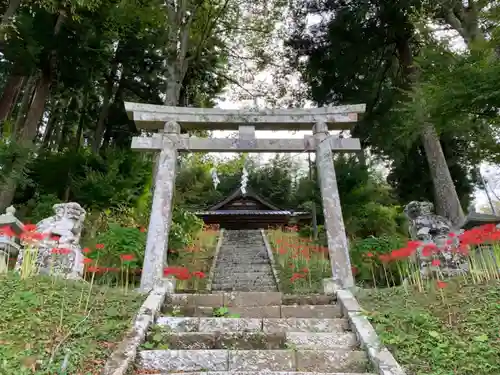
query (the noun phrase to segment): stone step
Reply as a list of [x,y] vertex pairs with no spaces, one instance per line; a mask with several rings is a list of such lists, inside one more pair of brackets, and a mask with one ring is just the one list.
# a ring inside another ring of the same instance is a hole
[[269,267],[270,263],[269,259],[255,258],[257,259],[247,258],[235,258],[233,259],[218,259],[216,266],[216,268],[229,267],[250,267],[254,265],[265,265]]
[[279,292],[227,292],[225,293],[217,293],[203,294],[199,293],[195,294],[181,293],[170,295],[166,303],[170,305],[191,306],[218,307],[225,305],[230,306],[260,306],[281,305],[283,294]]
[[246,277],[242,277],[238,279],[232,279],[229,277],[220,277],[219,275],[215,275],[213,282],[213,286],[215,284],[222,286],[232,286],[230,285],[237,286],[239,285],[244,286],[258,286],[262,285],[271,286],[275,286],[276,284],[273,278],[269,275],[255,274],[254,278],[250,276]]
[[264,273],[268,272],[272,272],[272,269],[270,264],[258,264],[242,265],[238,264],[238,265],[234,267],[230,267],[230,270],[225,267],[216,267],[215,270],[216,273],[222,273],[226,272],[226,273],[230,274],[233,272],[239,272],[243,273],[258,272]]
[[236,281],[242,280],[249,279],[247,280],[273,279],[273,275],[270,266],[268,271],[252,271],[242,272],[238,270],[231,271],[227,270],[223,271],[215,271],[215,276],[214,274],[215,279],[233,281],[238,282]]
[[[274,350],[287,348],[286,334],[282,332],[270,333],[265,333],[261,331],[248,332],[240,331],[238,332],[169,332],[161,333],[162,337],[158,338],[158,333],[155,333],[155,344],[165,345],[170,350],[183,350],[220,349],[243,350]],[[288,345],[294,345],[297,340],[294,336]],[[301,346],[305,347],[303,342]]]
[[139,351],[137,359],[138,369],[142,370],[174,372],[199,371],[240,371],[290,371],[323,372],[366,372],[369,366],[366,354],[362,351],[340,350],[305,350],[301,349],[295,350],[232,350],[217,349],[213,350],[149,350]]
[[254,264],[270,264],[270,259],[266,256],[262,256],[254,254],[250,255],[240,254],[236,254],[232,256],[228,256],[223,254],[220,254],[217,260],[216,266],[220,267],[222,265],[231,265]]
[[306,332],[276,332],[272,333],[259,331],[250,332],[240,331],[228,331],[222,332],[218,331],[206,332],[165,332],[155,333],[154,343],[165,345],[170,350],[182,350],[220,349],[243,350],[258,350],[295,349],[319,349],[323,350],[342,349],[354,349],[358,347],[355,334],[351,332],[320,333]]
[[354,349],[358,347],[356,335],[352,332],[347,332],[339,333],[341,332],[332,333],[320,332],[322,333],[314,332],[285,332],[285,343],[288,348],[299,349],[320,349],[324,350],[341,349]]
[[342,333],[349,329],[349,325],[347,319],[283,318],[229,318],[207,317],[198,318],[196,317],[175,317],[163,316],[158,318],[157,325],[165,328],[172,332],[257,332],[262,331],[266,333],[299,332],[314,332],[319,333],[324,332],[335,333]]
[[284,294],[282,297],[282,304],[285,305],[327,305],[336,303],[336,296],[332,295],[317,294],[303,295]]
[[[229,314],[235,314],[242,318],[331,318],[342,318],[341,308],[337,305],[275,305],[269,306],[254,306],[232,307],[227,308]],[[180,306],[180,316],[207,317],[213,316],[214,312],[214,307],[204,306]],[[164,310],[168,313],[172,313],[174,306],[169,306]]]
[[223,291],[228,292],[232,291],[251,292],[269,292],[278,290],[276,285],[266,284],[268,285],[260,285],[228,284],[212,284],[212,290],[217,291]]

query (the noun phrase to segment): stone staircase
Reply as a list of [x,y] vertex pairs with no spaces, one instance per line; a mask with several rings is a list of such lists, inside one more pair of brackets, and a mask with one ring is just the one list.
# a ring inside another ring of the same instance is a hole
[[[205,294],[171,294],[165,303],[163,312],[147,335],[146,342],[137,354],[135,374],[162,374],[181,373],[189,375],[256,375],[260,374],[279,375],[371,375],[369,362],[366,353],[359,349],[355,334],[349,330],[349,325],[332,296],[319,295],[303,296],[282,295],[278,292],[232,292]],[[219,311],[223,305],[226,313],[237,314],[241,317],[214,317],[214,309]]]
[[223,241],[217,259],[214,275],[212,282],[212,290],[217,291],[253,291],[257,292],[278,291],[277,284],[274,278],[268,254],[260,230],[228,230],[224,232]]

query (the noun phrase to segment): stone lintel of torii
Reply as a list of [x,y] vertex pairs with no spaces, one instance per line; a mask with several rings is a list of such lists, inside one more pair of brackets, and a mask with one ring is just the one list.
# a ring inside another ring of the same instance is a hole
[[316,108],[264,109],[254,110],[248,109],[244,110],[208,108],[176,107],[125,102],[125,108],[129,118],[134,121],[138,128],[148,130],[161,130],[166,122],[175,121],[185,130],[201,129],[206,130],[238,130],[240,125],[249,124],[253,125],[256,130],[285,130],[289,131],[302,130],[311,130],[313,123],[326,123],[329,130],[349,130],[358,120],[358,114],[365,112],[365,104],[334,106]]
[[[132,103],[124,103],[129,117],[133,119],[139,129],[160,131],[148,137],[142,136],[133,138],[132,149],[140,151],[155,151],[159,154],[151,214],[147,237],[146,249],[141,280],[141,290],[148,291],[157,286],[164,286],[163,269],[167,263],[168,237],[172,216],[172,208],[178,152],[316,152],[316,162],[322,198],[329,252],[333,279],[342,286],[348,288],[354,286],[353,278],[333,159],[333,152],[359,152],[361,148],[359,140],[354,138],[341,138],[329,134],[329,130],[343,130],[350,129],[358,119],[358,114],[364,112],[365,104],[305,109],[230,110],[207,108],[174,107]],[[313,136],[307,135],[302,139],[256,139],[255,130],[313,130]],[[238,138],[199,138],[180,133],[181,127],[186,130],[200,129],[211,130],[238,130]]]

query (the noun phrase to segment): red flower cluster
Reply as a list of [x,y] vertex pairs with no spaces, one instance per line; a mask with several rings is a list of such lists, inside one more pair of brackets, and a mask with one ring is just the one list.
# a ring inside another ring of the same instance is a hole
[[[419,241],[409,241],[404,248],[394,250],[388,254],[379,254],[378,259],[384,263],[390,262],[412,257],[416,252],[419,247],[422,247],[422,256],[427,257],[443,252],[452,252],[467,255],[471,246],[479,245],[487,243],[492,243],[500,241],[500,230],[493,224],[488,224],[467,231],[457,236],[453,233],[449,233],[449,238],[446,242],[444,248],[439,248],[433,243],[429,243],[425,244]],[[366,257],[371,258],[375,255],[371,252],[367,252]],[[434,261],[433,266],[439,266],[438,262]]]
[[[309,272],[309,268],[305,267],[301,269],[300,272],[295,272],[290,279],[291,282],[294,282],[300,279],[302,279],[306,277]],[[291,265],[292,270],[294,266],[295,265]]]
[[165,277],[172,276],[176,278],[178,280],[187,280],[193,277],[200,279],[205,278],[205,274],[201,271],[196,271],[192,273],[185,267],[170,266],[165,268],[164,267],[163,274]]
[[71,250],[66,248],[53,248],[51,251],[52,254],[62,255],[66,255],[71,253]]
[[121,260],[124,262],[131,262],[135,260],[135,256],[132,254],[124,254],[120,255]]
[[312,254],[315,253],[323,255],[327,260],[329,256],[328,248],[315,245],[310,238],[297,238],[296,241],[291,242],[290,239],[276,239],[276,245],[275,251],[279,253],[280,255],[284,255],[290,252],[291,253],[290,257],[293,259],[297,258],[301,258],[309,260]]

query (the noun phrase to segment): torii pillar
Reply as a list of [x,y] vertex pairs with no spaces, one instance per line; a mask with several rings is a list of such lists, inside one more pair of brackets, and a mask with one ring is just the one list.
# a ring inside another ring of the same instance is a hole
[[156,166],[156,178],[153,182],[154,186],[152,207],[148,230],[144,261],[141,277],[141,290],[147,292],[158,286],[165,284],[163,273],[163,268],[166,263],[168,250],[169,236],[169,232],[172,220],[173,202],[173,196],[175,188],[175,181],[178,150],[177,149],[176,140],[180,132],[180,127],[178,123],[170,121],[165,123],[162,135],[162,146]]
[[329,254],[333,277],[334,281],[345,288],[350,288],[354,286],[354,280],[350,261],[349,248],[346,235],[341,206],[335,170],[334,166],[332,149],[330,143],[330,137],[327,124],[322,122],[317,122],[313,127],[313,134],[316,145],[316,162],[322,199],[322,203],[325,223],[325,229],[327,237]]

